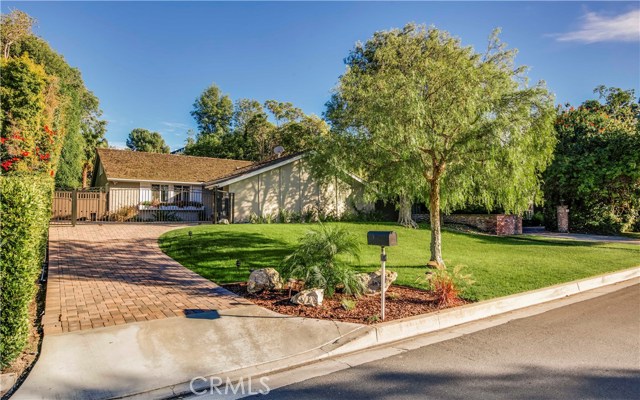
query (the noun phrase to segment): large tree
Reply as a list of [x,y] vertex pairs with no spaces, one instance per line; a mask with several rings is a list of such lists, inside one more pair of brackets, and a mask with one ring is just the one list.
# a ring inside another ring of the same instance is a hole
[[236,101],[232,126],[233,135],[236,139],[236,158],[242,159],[259,161],[268,158],[272,153],[272,149],[276,146],[275,133],[276,127],[268,120],[268,116],[260,102],[252,99],[241,99]]
[[98,100],[90,91],[84,98],[83,104],[85,112],[82,121],[81,130],[84,141],[84,150],[85,154],[82,175],[82,187],[86,188],[91,180],[95,158],[97,153],[96,149],[100,147],[108,147],[108,143],[105,137],[107,126],[107,121],[100,119],[102,112],[99,108],[98,104]]
[[526,208],[539,192],[539,177],[550,161],[554,144],[553,120],[554,116],[553,100],[542,82],[528,87],[525,76],[526,68],[514,65],[515,50],[509,50],[499,41],[497,30],[490,38],[486,52],[478,53],[444,31],[408,24],[404,28],[378,32],[364,44],[357,44],[346,59],[347,69],[341,77],[327,114],[335,121],[333,134],[358,144],[350,147],[348,157],[363,160],[359,165],[369,165],[365,175],[383,184],[388,180],[388,190],[395,190],[397,196],[409,196],[413,200],[427,200],[430,208],[431,240],[431,264],[444,265],[441,248],[440,213],[472,203],[479,203],[490,209],[500,206],[508,212],[517,212]]
[[[218,87],[213,85],[204,91],[194,104],[192,113],[198,125],[199,131],[194,139],[188,138],[184,153],[190,155],[260,161],[273,157],[273,148],[281,144],[288,153],[304,151],[311,147],[315,138],[326,134],[328,127],[324,121],[313,115],[307,115],[291,103],[268,100],[263,104],[253,99],[240,99],[233,104],[227,95],[223,95]],[[275,120],[274,125],[269,119]]]
[[304,151],[311,148],[317,138],[325,136],[328,132],[328,126],[323,120],[314,115],[306,115],[301,109],[294,107],[292,103],[286,102],[278,102],[274,100],[269,100],[265,102],[265,107],[269,110],[276,122],[276,127],[274,132],[272,141],[276,144],[284,147],[286,151],[291,153]]
[[560,108],[555,125],[559,140],[556,146],[554,161],[545,172],[544,186],[545,204],[545,224],[549,230],[557,230],[556,205],[565,204],[570,208],[569,228],[573,231],[609,234],[640,229],[640,107],[633,90],[624,90],[599,86],[594,92],[599,94],[600,100],[588,100],[576,108],[569,105]]
[[32,28],[36,21],[36,20],[27,14],[19,10],[13,10],[9,13],[0,15],[0,38],[2,50],[2,57],[6,59],[10,54],[11,46],[22,39],[32,35]]
[[159,132],[152,132],[146,129],[140,128],[135,128],[130,133],[126,141],[127,147],[134,151],[158,153],[169,153],[170,149],[162,137]]
[[201,135],[216,135],[220,136],[229,131],[233,115],[233,103],[229,96],[222,94],[221,90],[213,83],[197,98],[193,105],[192,115],[196,121]]

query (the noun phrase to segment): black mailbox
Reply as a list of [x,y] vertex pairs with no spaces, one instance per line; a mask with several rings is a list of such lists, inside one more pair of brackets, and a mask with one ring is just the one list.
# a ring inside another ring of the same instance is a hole
[[396,232],[392,231],[369,231],[367,235],[368,245],[387,246],[397,246],[397,236]]

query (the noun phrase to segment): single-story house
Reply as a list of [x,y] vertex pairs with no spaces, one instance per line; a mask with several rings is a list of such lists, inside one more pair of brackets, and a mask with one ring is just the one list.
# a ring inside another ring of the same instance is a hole
[[340,215],[356,206],[365,205],[361,200],[362,184],[354,177],[352,182],[346,183],[337,179],[330,183],[318,183],[310,175],[302,154],[290,155],[259,163],[237,160],[179,155],[138,152],[126,150],[98,149],[92,186],[106,189],[109,193],[108,208],[112,214],[120,209],[135,207],[140,211],[163,209],[175,211],[180,219],[187,220],[202,219],[203,214],[207,215],[206,219],[217,219],[226,218],[233,222],[247,222],[253,217],[276,217],[282,209],[292,213],[302,213],[313,207],[322,212]]

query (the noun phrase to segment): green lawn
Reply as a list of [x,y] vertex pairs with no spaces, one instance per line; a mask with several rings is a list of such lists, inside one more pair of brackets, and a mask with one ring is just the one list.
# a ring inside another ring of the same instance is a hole
[[[640,246],[629,244],[607,244],[561,240],[538,237],[497,237],[445,231],[443,235],[443,252],[445,261],[449,267],[463,264],[476,282],[464,295],[467,299],[480,300],[502,296],[640,265]],[[292,251],[298,238],[314,226],[309,224],[238,224],[234,225],[204,225],[171,231],[160,237],[160,245],[163,251],[186,267],[209,279],[221,284],[246,280],[250,269],[277,267],[282,259]],[[372,230],[396,230],[399,246],[388,248],[388,268],[397,271],[399,275],[396,283],[409,286],[424,287],[419,278],[423,277],[429,256],[428,252],[430,232],[424,227],[418,230],[410,230],[393,224],[375,223],[341,223],[362,240],[362,257],[357,269],[364,271],[372,271],[379,268],[379,247],[366,246],[366,232]],[[241,260],[241,268],[236,268],[236,260]],[[188,231],[193,231],[193,237],[189,238]]]

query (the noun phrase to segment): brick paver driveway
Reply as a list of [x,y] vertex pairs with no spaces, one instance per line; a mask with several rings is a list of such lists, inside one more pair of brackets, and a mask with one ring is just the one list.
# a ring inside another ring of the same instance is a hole
[[134,224],[130,225],[118,224],[91,225],[51,226],[49,241],[49,266],[45,312],[43,323],[45,334],[67,332],[184,315],[197,312],[224,309],[251,304],[189,270],[164,254],[157,245],[157,239],[163,232],[181,227],[176,225]]

